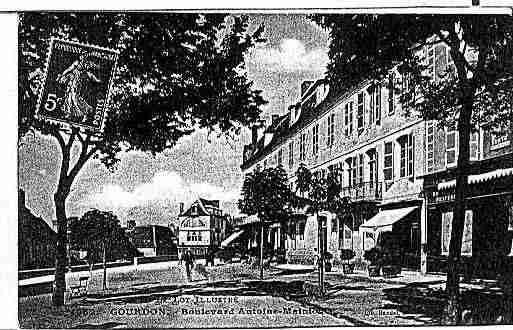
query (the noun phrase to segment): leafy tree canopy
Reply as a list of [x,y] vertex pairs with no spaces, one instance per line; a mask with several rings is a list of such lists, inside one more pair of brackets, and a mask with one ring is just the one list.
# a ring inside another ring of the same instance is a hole
[[[417,101],[417,108],[427,119],[437,119],[443,122],[451,121],[458,116],[459,107],[470,99],[477,110],[473,115],[474,125],[481,118],[498,123],[512,119],[513,81],[513,16],[457,15],[318,15],[311,17],[318,23],[329,30],[331,39],[327,77],[335,90],[343,91],[355,85],[364,79],[382,79],[390,68],[400,63],[399,72],[409,73],[418,93],[424,97]],[[426,65],[422,65],[423,57],[419,56],[418,47],[430,42],[442,42],[450,47],[450,53],[455,65],[455,74],[449,74],[449,69],[444,79],[439,80],[429,79],[425,72]],[[404,98],[412,98],[412,94],[404,94]]]
[[302,196],[297,196],[293,199],[296,207],[303,207],[308,206],[308,213],[314,213],[325,210],[335,213],[345,212],[349,206],[348,199],[340,197],[341,189],[341,184],[336,175],[330,172],[326,177],[312,174],[310,170],[303,164],[300,164],[296,172],[296,191],[300,192]]
[[260,113],[260,106],[266,103],[261,96],[261,91],[253,89],[252,82],[248,81],[244,66],[244,53],[261,40],[262,26],[252,33],[248,33],[248,19],[243,16],[228,16],[224,14],[189,14],[93,13],[41,13],[29,12],[20,14],[19,38],[19,131],[22,136],[29,130],[37,130],[45,134],[54,134],[58,127],[45,124],[34,119],[38,89],[51,36],[117,49],[120,53],[117,73],[113,85],[113,98],[102,139],[98,141],[91,139],[103,156],[102,160],[108,165],[115,163],[115,155],[123,147],[156,153],[172,146],[181,137],[190,133],[196,128],[215,129],[230,136],[239,133],[242,125],[247,125],[256,120]]
[[79,219],[74,217],[70,223],[70,246],[74,249],[87,251],[89,262],[98,262],[102,260],[103,244],[107,244],[106,254],[107,260],[113,260],[126,257],[134,257],[137,253],[135,247],[130,243],[124,231],[121,227],[119,219],[111,212],[102,211],[95,209],[87,212]]
[[263,221],[282,220],[288,219],[292,198],[292,194],[287,184],[287,179],[285,170],[281,166],[274,168],[272,167],[261,170],[257,169],[253,172],[247,174],[244,180],[242,190],[242,198],[239,202],[239,209],[244,213],[250,215],[257,214]]

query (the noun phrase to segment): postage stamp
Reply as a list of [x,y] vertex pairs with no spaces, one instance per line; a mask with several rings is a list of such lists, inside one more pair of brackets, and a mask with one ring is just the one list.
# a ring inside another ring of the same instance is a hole
[[40,90],[36,114],[38,118],[78,127],[87,128],[97,132],[102,130],[108,110],[111,84],[116,67],[118,52],[115,50],[56,38],[52,38],[48,52],[46,68]]

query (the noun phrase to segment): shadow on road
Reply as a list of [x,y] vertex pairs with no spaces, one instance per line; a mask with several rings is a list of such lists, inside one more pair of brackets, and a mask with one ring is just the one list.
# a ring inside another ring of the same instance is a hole
[[110,329],[118,326],[122,326],[126,324],[125,323],[113,322],[105,322],[107,323],[93,324],[87,324],[89,323],[81,324],[77,325],[72,328],[74,329]]
[[[417,321],[432,324],[441,324],[444,306],[446,305],[447,297],[443,288],[439,286],[431,289],[430,285],[440,283],[432,282],[426,283],[412,283],[399,287],[384,289],[385,298],[392,303],[385,306],[388,308],[395,308],[409,316],[401,316],[406,319],[413,319]],[[461,298],[463,322],[467,324],[483,325],[492,324],[498,324],[504,307],[504,297],[500,289],[488,286],[479,286],[481,287],[462,288]]]

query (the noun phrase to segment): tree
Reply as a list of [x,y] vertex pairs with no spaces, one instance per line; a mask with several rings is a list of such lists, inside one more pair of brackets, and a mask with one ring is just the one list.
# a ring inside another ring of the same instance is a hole
[[315,214],[317,219],[318,227],[319,261],[319,276],[318,281],[321,292],[324,293],[324,260],[326,251],[323,251],[324,244],[323,240],[327,238],[322,233],[322,228],[323,224],[319,216],[319,212],[324,211],[329,211],[333,213],[339,213],[346,207],[346,203],[344,199],[340,198],[341,184],[337,179],[336,175],[331,172],[325,177],[318,175],[313,175],[309,169],[304,164],[300,164],[296,172],[296,190],[300,192],[301,196],[297,197],[297,206],[308,206],[307,212],[311,214]]
[[291,199],[292,195],[287,183],[287,178],[285,170],[280,166],[274,168],[270,167],[263,170],[257,169],[245,176],[242,189],[242,198],[239,202],[238,205],[241,212],[250,215],[257,215],[260,220],[260,278],[263,278],[263,244],[264,228],[265,222],[288,219],[290,214]]
[[[207,128],[232,137],[240,132],[241,128],[255,121],[260,113],[260,106],[265,103],[259,90],[254,90],[244,71],[244,53],[256,43],[263,41],[260,37],[262,26],[252,33],[247,33],[248,25],[246,17],[221,14],[204,15],[197,13],[184,14],[98,13],[34,13],[20,13],[19,26],[19,128],[20,138],[28,132],[35,132],[55,138],[61,150],[61,163],[57,188],[54,195],[54,203],[58,227],[58,238],[56,254],[55,287],[52,298],[53,305],[59,306],[64,304],[66,255],[66,201],[75,179],[84,165],[91,157],[100,158],[105,165],[112,169],[118,160],[116,156],[121,150],[139,150],[145,152],[157,153],[174,146],[178,139],[193,132],[196,128]],[[68,128],[34,119],[38,89],[49,39],[53,36],[120,50],[117,69],[112,86],[113,96],[104,130],[101,135],[74,127]],[[73,152],[73,145],[79,145],[78,153]]]
[[119,219],[111,212],[102,211],[95,209],[85,213],[81,218],[70,222],[70,248],[87,252],[87,260],[91,270],[94,263],[102,260],[103,266],[103,290],[107,289],[106,278],[106,262],[122,258],[133,257],[138,253],[129,241],[124,231],[121,227]]
[[[320,15],[312,18],[330,31],[331,39],[327,77],[333,87],[343,90],[362,80],[383,77],[390,68],[398,63],[402,63],[399,69],[412,76],[422,95],[415,106],[426,119],[439,119],[443,123],[456,121],[459,134],[459,153],[457,162],[454,212],[449,252],[446,290],[449,298],[446,310],[447,323],[452,324],[460,322],[458,265],[460,261],[465,212],[465,197],[467,193],[469,164],[469,144],[471,129],[479,124],[478,118],[485,118],[493,125],[498,125],[502,122],[511,122],[513,115],[513,20],[512,16],[455,15]],[[441,80],[434,80],[426,77],[415,53],[415,47],[433,37],[450,47],[450,55],[456,69]]]

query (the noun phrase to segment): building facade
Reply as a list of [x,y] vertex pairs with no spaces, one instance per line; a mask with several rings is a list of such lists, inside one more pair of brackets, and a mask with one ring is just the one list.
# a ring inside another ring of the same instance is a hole
[[139,226],[136,226],[127,231],[127,235],[132,244],[146,257],[164,256],[170,256],[178,258],[177,243],[177,239],[175,235],[169,227],[156,225],[143,225]]
[[[410,84],[407,76],[402,76],[396,67],[390,69],[387,76],[379,81],[364,81],[341,93],[333,92],[324,80],[302,82],[301,87],[301,97],[284,115],[274,117],[267,127],[255,126],[252,131],[252,142],[244,147],[243,162],[241,166],[243,173],[272,166],[282,166],[286,171],[293,188],[298,165],[304,164],[313,172],[324,176],[331,172],[338,176],[342,186],[342,196],[349,198],[351,207],[343,214],[321,212],[319,222],[315,215],[299,214],[293,223],[275,230],[278,241],[283,241],[288,254],[317,254],[319,249],[327,250],[337,257],[341,249],[352,249],[360,259],[364,251],[375,246],[383,232],[393,232],[400,242],[403,267],[427,271],[428,230],[427,223],[434,216],[427,212],[429,202],[424,194],[426,177],[432,182],[433,172],[446,172],[457,160],[455,130],[440,129],[435,122],[423,120],[412,105],[421,96],[415,96],[416,88]],[[454,68],[447,48],[444,44],[433,41],[415,49],[426,66],[426,73],[436,80],[441,79]],[[493,140],[485,130],[480,134],[473,134],[471,144],[473,158],[497,154],[498,150],[490,147],[486,141]],[[506,145],[504,136],[494,137],[499,145]],[[319,232],[323,238],[324,246],[319,246]],[[319,231],[318,223],[324,227]]]
[[18,230],[18,266],[20,270],[51,268],[55,266],[55,257],[57,234],[43,219],[35,216],[27,207],[25,203],[25,192],[19,189]]
[[191,204],[188,209],[184,210],[182,205],[179,217],[178,239],[180,252],[190,249],[193,254],[197,256],[205,256],[209,251],[218,249],[221,243],[225,239],[228,216],[224,214],[220,208],[218,200],[208,200],[199,198]]

